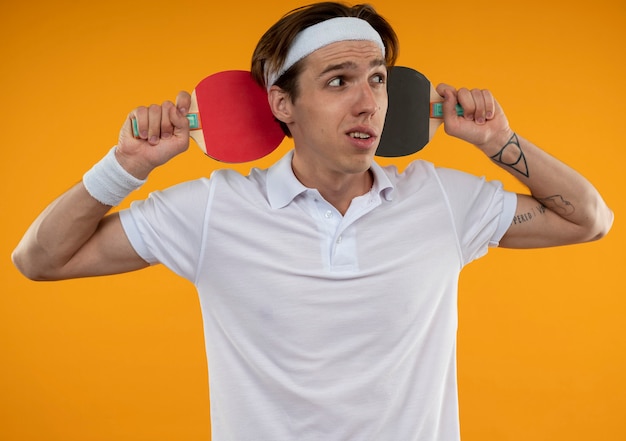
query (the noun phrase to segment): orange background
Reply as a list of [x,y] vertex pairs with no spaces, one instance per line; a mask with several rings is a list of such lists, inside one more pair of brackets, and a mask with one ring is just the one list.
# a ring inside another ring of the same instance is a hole
[[[206,74],[228,69],[247,69],[252,48],[265,29],[300,2],[286,0],[223,2],[191,0],[179,3],[154,0],[83,2],[39,0],[4,4],[0,20],[0,53],[2,156],[0,271],[0,437],[3,441],[205,440],[209,439],[209,407],[201,317],[194,287],[160,267],[121,276],[51,283],[33,283],[20,276],[10,262],[9,254],[33,218],[57,195],[69,187],[114,144],[126,113],[136,106],[174,98],[179,89],[190,89]],[[380,0],[376,7],[395,27],[402,41],[399,63],[417,68],[436,82],[492,89],[516,130],[582,172],[598,187],[617,215],[611,235],[599,242],[572,247],[525,251],[496,250],[464,270],[460,292],[459,369],[462,434],[464,441],[626,440],[626,327],[624,167],[626,163],[624,125],[626,38],[626,3],[622,0],[575,2],[551,0],[411,2],[404,0]],[[471,147],[449,138],[441,130],[420,157],[505,182],[507,187],[518,191],[518,184]],[[218,165],[193,148],[158,171],[134,197],[143,197],[151,190],[210,173]],[[251,165],[266,166],[286,152],[288,143],[266,159],[236,167],[246,173]],[[397,163],[402,169],[408,159],[380,161]]]

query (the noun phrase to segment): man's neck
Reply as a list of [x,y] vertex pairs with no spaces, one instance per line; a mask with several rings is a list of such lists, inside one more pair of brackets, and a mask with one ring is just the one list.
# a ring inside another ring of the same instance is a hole
[[317,189],[325,200],[332,205],[343,215],[345,215],[353,199],[370,191],[372,187],[374,179],[371,170],[352,175],[328,176],[323,176],[317,175],[311,177],[299,172],[292,164],[292,168],[295,176],[302,184],[309,188],[313,188]]

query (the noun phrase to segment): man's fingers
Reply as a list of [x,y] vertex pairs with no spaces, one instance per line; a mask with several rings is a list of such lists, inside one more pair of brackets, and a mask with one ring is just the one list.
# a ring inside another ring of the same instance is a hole
[[490,120],[494,118],[496,114],[496,101],[491,91],[487,90],[483,90],[483,94],[485,101],[485,112],[486,120]]
[[486,120],[486,103],[484,94],[482,90],[478,89],[472,89],[470,93],[474,102],[475,106],[474,120],[479,124],[484,124]]
[[172,115],[176,113],[176,109],[174,105],[171,101],[167,101],[162,104],[161,109],[160,139],[169,139],[173,135],[174,131],[174,127],[177,121],[172,121]]
[[160,105],[154,104],[148,107],[144,106],[138,107],[131,112],[129,116],[129,124],[132,131],[133,137],[147,141],[152,145],[156,145],[162,140],[166,140],[174,136],[183,136],[188,137],[189,123],[186,116],[191,105],[191,95],[184,91],[179,93],[176,100],[176,104],[170,101],[165,101]]
[[471,91],[466,88],[460,88],[457,95],[459,103],[463,109],[463,115],[465,119],[470,121],[474,121],[476,116],[477,106]]
[[161,134],[162,110],[161,106],[154,104],[148,108],[148,141],[151,145],[155,145],[159,142]]
[[494,118],[496,108],[495,99],[489,90],[485,89],[475,89],[469,90],[465,88],[461,88],[457,94],[459,103],[462,107],[464,111],[464,116],[467,120],[474,121],[478,124],[483,124]]
[[[466,120],[475,122],[478,124],[483,124],[492,119],[496,116],[496,100],[488,89],[474,89],[470,90],[466,88],[456,89],[449,85],[442,83],[437,86],[436,90],[438,94],[445,98],[444,108],[453,109],[457,102],[463,109],[463,116]],[[452,115],[452,110],[448,112]]]

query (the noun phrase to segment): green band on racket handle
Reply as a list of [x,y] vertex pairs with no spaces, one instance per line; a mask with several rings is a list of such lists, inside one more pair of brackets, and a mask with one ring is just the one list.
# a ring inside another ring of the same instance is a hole
[[187,114],[186,116],[189,121],[190,125],[190,130],[200,129],[200,123],[198,115],[198,114],[193,113],[195,114]]
[[[431,117],[436,118],[442,118],[443,116],[443,103],[441,102],[434,102],[436,103],[432,103],[432,112]],[[463,116],[464,112],[463,113],[463,109],[458,103],[456,106],[456,112],[458,116]]]
[[[190,130],[196,130],[200,128],[200,124],[198,114],[187,114],[186,117],[188,119],[190,126]],[[136,119],[132,119],[132,127],[133,135],[135,138],[139,138],[139,133],[137,121]]]

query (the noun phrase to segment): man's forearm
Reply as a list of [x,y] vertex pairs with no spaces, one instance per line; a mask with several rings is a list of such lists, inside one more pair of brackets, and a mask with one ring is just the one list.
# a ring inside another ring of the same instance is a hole
[[492,155],[489,150],[483,147],[484,151],[489,152],[490,159],[502,168],[510,173],[528,187],[533,197],[540,203],[539,209],[546,209],[550,210],[566,220],[589,230],[592,236],[597,229],[597,234],[602,234],[609,230],[613,217],[612,212],[607,206],[598,192],[590,182],[575,170],[550,155],[519,135],[513,133],[499,148],[491,147]]

